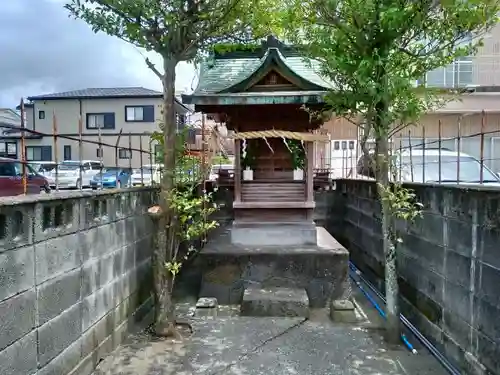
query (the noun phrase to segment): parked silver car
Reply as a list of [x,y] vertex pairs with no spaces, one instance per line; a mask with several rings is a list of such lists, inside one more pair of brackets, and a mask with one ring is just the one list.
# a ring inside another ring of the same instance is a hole
[[[470,185],[481,184],[489,186],[500,186],[500,177],[483,164],[481,173],[481,165],[480,161],[468,154],[447,149],[426,148],[424,149],[416,148],[396,153],[392,165],[392,176],[396,176],[397,180],[407,182],[454,184],[466,184]],[[371,178],[375,177],[373,165],[374,165],[373,154],[369,156],[361,156],[358,161],[357,166],[357,175]]]
[[[65,161],[60,164],[57,169],[57,186],[62,189],[69,188],[74,188],[78,189],[82,187],[91,187],[91,182],[94,176],[103,170],[102,162],[90,160],[84,160],[82,161]],[[54,180],[51,180],[55,188],[56,181],[55,170],[53,170],[51,176]]]

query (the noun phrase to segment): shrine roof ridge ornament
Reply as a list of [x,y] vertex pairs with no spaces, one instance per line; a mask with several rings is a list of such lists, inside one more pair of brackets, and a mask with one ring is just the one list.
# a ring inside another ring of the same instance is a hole
[[298,57],[302,56],[300,49],[296,46],[287,44],[281,41],[271,34],[265,39],[261,40],[260,45],[256,44],[241,45],[241,48],[237,48],[233,50],[225,51],[219,51],[215,48],[213,52],[213,59],[224,59],[247,58],[262,58],[271,47],[277,49],[286,57]]

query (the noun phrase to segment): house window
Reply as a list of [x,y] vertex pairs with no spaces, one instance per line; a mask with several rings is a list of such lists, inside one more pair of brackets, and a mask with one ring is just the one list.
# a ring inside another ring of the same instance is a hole
[[71,152],[71,145],[64,145],[63,154],[64,160],[71,160],[72,157]]
[[115,129],[115,113],[88,113],[86,117],[87,117],[87,129]]
[[26,160],[31,161],[51,161],[52,159],[52,146],[26,146]]
[[131,150],[123,148],[121,150],[120,148],[118,154],[120,159],[131,159],[132,154],[131,151]]
[[39,112],[38,110],[38,115],[39,119],[45,119],[45,111],[41,110]]
[[17,152],[17,142],[0,142],[0,157],[14,158],[15,159],[18,157]]
[[473,84],[473,63],[471,58],[467,57],[464,57],[457,60],[448,66],[439,68],[429,72],[426,75],[426,83],[428,87],[449,88],[462,88],[467,86]]
[[154,106],[125,106],[125,118],[126,122],[154,122]]
[[103,156],[103,149],[100,147],[96,149],[96,157],[98,158],[102,158]]
[[126,110],[126,121],[144,121],[144,111],[143,107],[128,107]]

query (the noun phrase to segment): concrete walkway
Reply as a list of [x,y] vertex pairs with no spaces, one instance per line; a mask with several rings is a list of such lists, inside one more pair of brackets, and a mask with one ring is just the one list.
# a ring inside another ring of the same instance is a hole
[[325,311],[317,311],[307,322],[300,318],[259,318],[231,316],[235,313],[228,310],[223,316],[193,319],[194,335],[180,343],[175,343],[162,340],[153,340],[143,332],[132,335],[126,344],[121,347],[100,364],[94,375],[283,375],[379,374],[384,375],[445,375],[446,373],[433,357],[422,350],[417,354],[412,354],[404,347],[390,349],[382,340],[377,324],[353,325],[334,324],[327,320]]

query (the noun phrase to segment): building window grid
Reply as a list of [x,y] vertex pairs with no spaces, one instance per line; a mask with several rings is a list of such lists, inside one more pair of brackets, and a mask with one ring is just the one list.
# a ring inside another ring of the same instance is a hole
[[144,108],[141,106],[138,106],[134,107],[127,107],[126,110],[126,121],[132,122],[135,121],[143,121],[144,119]]
[[64,160],[71,160],[71,153],[72,155],[71,145],[64,145],[63,150],[63,156]]
[[119,159],[131,159],[132,155],[132,151],[126,148],[120,148],[118,152]]
[[[431,87],[454,88],[466,87],[468,85],[473,84],[473,64],[472,59],[468,57],[464,57],[445,67],[444,66],[426,74],[426,82],[427,86]],[[438,72],[442,74],[442,80],[432,82],[429,78],[429,73],[436,73]]]
[[104,127],[104,115],[89,115],[88,118],[88,128],[91,129],[96,129],[100,128],[103,129]]
[[51,146],[27,146],[25,147],[26,159],[28,161],[51,161]]

